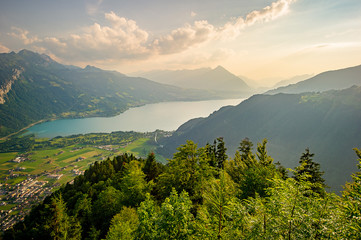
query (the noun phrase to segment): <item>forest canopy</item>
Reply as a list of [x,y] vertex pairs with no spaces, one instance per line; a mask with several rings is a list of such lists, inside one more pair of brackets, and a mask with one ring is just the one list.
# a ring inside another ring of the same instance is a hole
[[146,159],[139,158],[126,154],[95,163],[82,175],[75,178],[72,184],[68,183],[45,199],[43,203],[33,208],[31,212],[24,220],[5,232],[2,239],[326,239],[361,239],[361,150],[354,149],[358,157],[358,171],[352,175],[353,181],[346,184],[342,196],[327,192],[320,165],[313,160],[314,154],[307,149],[301,154],[299,164],[293,170],[284,168],[267,153],[267,139],[255,145],[247,138],[241,141],[238,149],[233,156],[228,156],[223,138],[218,138],[212,143],[200,148],[192,140],[179,147],[166,166],[157,162],[154,153],[150,153]]

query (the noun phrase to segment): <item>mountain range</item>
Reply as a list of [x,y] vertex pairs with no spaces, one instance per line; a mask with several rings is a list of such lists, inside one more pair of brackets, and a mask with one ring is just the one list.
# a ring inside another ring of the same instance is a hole
[[361,65],[342,69],[324,72],[306,80],[297,83],[282,87],[277,88],[266,92],[267,94],[288,93],[316,92],[324,91],[328,90],[337,89],[342,89],[350,87],[354,85],[361,85]]
[[192,70],[181,70],[171,71],[167,70],[163,71],[162,70],[142,73],[139,75],[157,82],[162,83],[168,84],[184,88],[189,88],[207,90],[217,92],[217,93],[230,98],[233,97],[240,97],[249,96],[254,90],[244,81],[240,78],[231,73],[221,66],[219,66],[213,69],[209,68],[204,68]]
[[341,186],[348,180],[351,173],[355,171],[356,156],[351,148],[361,147],[361,87],[356,86],[343,90],[334,90],[321,93],[285,94],[267,95],[255,95],[236,106],[225,107],[205,118],[193,119],[182,125],[171,137],[164,139],[162,143],[163,147],[158,150],[169,157],[177,146],[185,144],[186,140],[191,140],[203,146],[207,143],[212,143],[217,137],[223,137],[229,152],[233,153],[239,147],[239,143],[245,138],[249,138],[254,144],[261,142],[264,138],[268,139],[268,149],[271,156],[285,166],[291,168],[295,168],[302,153],[308,148],[315,154],[314,160],[320,163],[328,185],[334,190],[341,190]]
[[55,118],[98,116],[110,116],[124,111],[130,107],[151,103],[165,101],[192,100],[202,100],[216,98],[209,92],[200,90],[184,89],[178,87],[157,83],[141,77],[130,77],[114,71],[106,71],[90,66],[83,68],[59,64],[48,56],[26,50],[22,51],[0,54],[0,137],[5,136],[40,120]]

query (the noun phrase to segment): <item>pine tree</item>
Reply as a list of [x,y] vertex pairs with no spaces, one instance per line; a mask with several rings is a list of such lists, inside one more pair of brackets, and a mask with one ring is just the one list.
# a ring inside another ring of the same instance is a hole
[[81,228],[80,223],[73,218],[68,216],[65,202],[64,202],[61,194],[58,196],[53,196],[50,204],[45,207],[51,212],[50,218],[46,221],[45,228],[46,229],[50,230],[50,235],[54,240],[80,239],[81,235]]
[[155,158],[155,154],[153,152],[149,154],[147,158],[144,166],[142,170],[143,170],[144,174],[146,174],[145,178],[147,182],[148,182],[155,179],[157,176],[158,178],[159,172],[160,172]]
[[313,184],[312,190],[322,195],[323,195],[325,190],[324,189],[326,185],[324,184],[325,180],[321,176],[325,173],[322,171],[320,171],[320,164],[313,161],[312,157],[313,159],[314,154],[310,152],[308,147],[302,155],[299,162],[300,166],[296,167],[295,175],[295,179],[299,182],[302,178],[303,179]]
[[217,143],[218,141],[216,148],[216,166],[220,169],[224,169],[224,164],[228,157],[226,154],[227,147],[226,149],[225,144],[223,138],[224,137],[220,137],[218,138],[217,139]]

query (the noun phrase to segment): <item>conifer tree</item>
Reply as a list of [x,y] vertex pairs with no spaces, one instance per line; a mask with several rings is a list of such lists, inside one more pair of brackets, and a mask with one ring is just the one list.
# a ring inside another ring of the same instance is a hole
[[224,164],[228,157],[226,154],[227,147],[226,149],[225,144],[223,138],[224,137],[220,137],[218,138],[217,139],[217,143],[218,141],[216,148],[216,166],[220,169],[224,169]]
[[347,230],[343,232],[345,232],[345,237],[348,239],[361,239],[361,151],[355,147],[355,151],[358,157],[358,163],[357,167],[360,170],[352,175],[353,182],[346,184],[343,194],[345,204],[344,207],[346,221],[350,223]]
[[79,223],[73,218],[68,216],[65,202],[64,202],[61,194],[58,196],[53,196],[50,204],[45,207],[50,210],[50,218],[46,221],[45,228],[46,229],[50,230],[50,234],[51,238],[56,240],[79,239],[81,236],[81,227]]
[[159,170],[155,157],[155,155],[152,151],[148,156],[146,160],[145,164],[142,170],[143,170],[144,174],[146,175],[145,178],[147,181],[148,182],[155,179],[159,174]]
[[305,178],[305,180],[313,184],[312,190],[322,195],[324,194],[324,189],[326,185],[324,184],[325,180],[321,177],[323,176],[324,172],[320,170],[320,164],[313,161],[312,157],[313,159],[314,154],[310,152],[308,147],[302,155],[299,162],[300,166],[296,167],[295,175],[295,179],[299,182],[301,178]]

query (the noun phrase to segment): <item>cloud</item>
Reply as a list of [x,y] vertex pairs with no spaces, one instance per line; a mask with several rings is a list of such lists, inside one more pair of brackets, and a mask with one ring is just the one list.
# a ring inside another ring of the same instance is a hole
[[34,37],[28,37],[29,31],[20,28],[14,27],[12,27],[13,32],[11,33],[9,33],[9,35],[17,39],[22,40],[25,45],[34,44],[32,43],[40,41],[36,36]]
[[192,11],[191,10],[191,15],[190,13],[191,17],[194,17],[198,14],[196,13]]
[[177,29],[172,31],[171,34],[161,37],[153,42],[153,46],[159,54],[169,54],[181,52],[195,45],[206,42],[213,37],[216,32],[215,27],[206,21],[197,21],[192,25],[187,25],[182,28]]
[[289,10],[290,5],[291,3],[297,1],[295,0],[279,0],[275,2],[274,2],[269,6],[266,7],[259,11],[254,11],[250,13],[246,16],[245,22],[247,25],[251,25],[257,22],[263,22],[263,21],[267,22],[275,19],[286,14]]
[[[291,3],[296,0],[277,0],[270,5],[258,11],[254,11],[248,14],[245,18],[239,17],[226,23],[220,27],[216,27],[205,20],[200,21],[196,21],[192,24],[186,24],[182,27],[176,29],[167,34],[160,36],[154,36],[145,30],[140,28],[134,20],[124,18],[119,16],[113,12],[105,13],[104,17],[108,24],[102,24],[96,23],[87,27],[81,33],[74,33],[64,38],[48,37],[40,39],[36,36],[31,36],[27,30],[14,27],[9,35],[15,38],[22,40],[25,45],[29,45],[35,49],[46,49],[45,53],[49,53],[63,59],[72,59],[73,62],[78,61],[128,60],[141,59],[146,59],[156,55],[169,55],[184,52],[191,48],[196,47],[211,41],[216,41],[220,39],[232,39],[240,35],[243,29],[258,22],[266,22],[277,18],[287,13]],[[94,14],[99,7],[103,0],[97,0],[95,4],[89,5],[88,10],[88,14]],[[195,16],[197,13],[191,12],[191,16]]]
[[10,49],[6,47],[0,43],[0,53],[5,53],[10,52]]

